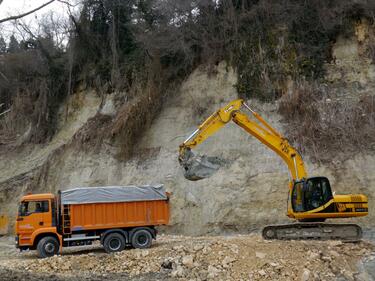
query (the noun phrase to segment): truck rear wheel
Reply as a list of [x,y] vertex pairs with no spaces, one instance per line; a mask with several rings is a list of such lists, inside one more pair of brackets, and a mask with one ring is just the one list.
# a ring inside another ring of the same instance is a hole
[[45,258],[53,256],[57,254],[59,249],[59,244],[56,238],[51,236],[48,236],[43,238],[38,242],[37,247],[38,256],[42,258]]
[[118,252],[124,250],[126,245],[124,236],[122,234],[118,233],[110,233],[105,237],[103,245],[105,250],[107,253]]
[[152,237],[151,232],[145,229],[139,229],[134,232],[131,238],[131,243],[134,248],[139,248],[141,249],[148,248],[151,246],[152,242]]

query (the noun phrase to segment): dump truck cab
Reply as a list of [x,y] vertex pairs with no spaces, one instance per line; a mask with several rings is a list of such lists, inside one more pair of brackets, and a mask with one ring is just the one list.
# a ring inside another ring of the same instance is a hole
[[54,195],[49,193],[43,194],[30,194],[22,197],[19,206],[16,222],[16,246],[22,250],[31,249],[36,249],[38,242],[44,237],[48,235],[54,237],[57,241],[61,241],[61,237],[57,231],[57,219],[55,203],[56,205],[56,199]]

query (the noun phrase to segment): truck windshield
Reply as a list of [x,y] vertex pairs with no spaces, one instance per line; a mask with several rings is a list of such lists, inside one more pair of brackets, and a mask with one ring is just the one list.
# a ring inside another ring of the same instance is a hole
[[49,210],[49,205],[47,200],[45,201],[22,201],[19,207],[19,216],[25,216],[29,215],[33,213],[41,213],[48,212]]

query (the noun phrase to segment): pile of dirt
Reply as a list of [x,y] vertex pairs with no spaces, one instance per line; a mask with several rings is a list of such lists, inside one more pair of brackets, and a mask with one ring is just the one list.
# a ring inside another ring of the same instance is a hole
[[143,250],[133,249],[113,254],[107,254],[98,249],[90,252],[72,252],[46,259],[38,259],[34,256],[27,255],[18,255],[17,258],[0,261],[0,267],[4,267],[9,270],[14,270],[22,268],[29,274],[53,274],[57,276],[74,277],[82,276],[82,278],[116,276],[123,274],[131,278],[138,278],[142,276],[159,276],[163,279],[198,280],[206,280],[210,279],[225,280],[328,280],[341,277],[345,280],[356,280],[360,273],[357,265],[360,260],[365,258],[370,259],[374,256],[374,246],[366,242],[356,243],[343,243],[339,241],[264,241],[258,234],[239,236],[190,237],[184,236],[161,236],[151,249]]

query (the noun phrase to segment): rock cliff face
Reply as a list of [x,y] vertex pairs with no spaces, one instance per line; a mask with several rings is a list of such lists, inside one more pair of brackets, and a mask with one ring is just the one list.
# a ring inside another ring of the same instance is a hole
[[[226,165],[210,178],[196,182],[186,181],[177,161],[178,146],[203,120],[220,107],[238,97],[235,90],[236,76],[234,70],[222,63],[217,66],[214,74],[208,75],[204,68],[196,69],[173,96],[166,101],[161,112],[136,145],[134,157],[127,161],[120,160],[115,156],[121,148],[112,143],[105,143],[100,150],[87,148],[83,149],[74,145],[73,136],[92,117],[98,113],[105,115],[114,115],[116,110],[115,102],[110,96],[105,100],[100,100],[94,92],[78,93],[70,97],[68,111],[62,109],[60,130],[51,142],[43,146],[25,147],[21,150],[3,152],[0,161],[0,212],[14,216],[16,212],[16,202],[22,194],[31,189],[35,192],[55,192],[60,189],[82,186],[163,183],[168,191],[172,192],[171,206],[172,220],[166,231],[191,235],[255,231],[267,224],[287,222],[286,216],[288,171],[284,164],[278,156],[234,124],[230,124],[200,146],[197,150],[210,156],[219,156],[226,161]],[[369,93],[375,80],[374,64],[364,58],[360,51],[362,31],[358,31],[356,37],[344,39],[338,39],[333,51],[337,60],[327,64],[327,80],[331,87],[339,93],[353,97],[364,92]],[[304,156],[309,175],[321,175],[329,178],[336,193],[363,193],[369,196],[370,208],[374,204],[375,186],[375,151],[366,151],[339,163],[335,161],[322,165],[312,163],[307,155]],[[249,104],[278,130],[283,133],[288,126],[277,112],[277,103],[264,103],[254,100],[248,100]],[[359,224],[373,227],[375,214],[370,211],[370,216],[355,220]],[[353,68],[361,69],[356,73]]]

